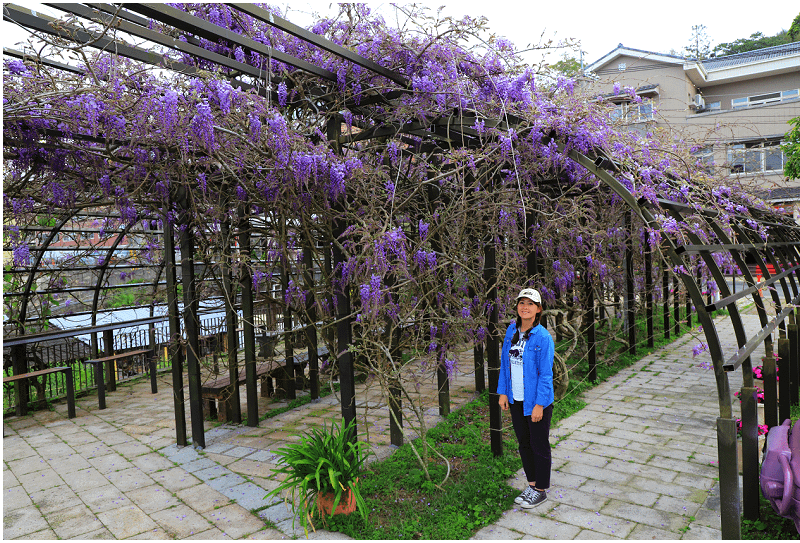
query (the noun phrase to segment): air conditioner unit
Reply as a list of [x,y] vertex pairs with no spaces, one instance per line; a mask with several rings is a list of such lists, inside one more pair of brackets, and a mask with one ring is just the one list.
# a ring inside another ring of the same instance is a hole
[[694,109],[699,110],[703,110],[705,107],[705,103],[704,99],[700,94],[696,94],[694,97]]

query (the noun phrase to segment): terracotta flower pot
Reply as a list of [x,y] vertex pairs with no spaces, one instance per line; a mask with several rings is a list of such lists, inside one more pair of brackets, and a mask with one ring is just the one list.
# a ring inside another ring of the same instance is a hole
[[[348,488],[343,492],[339,503],[336,509],[333,513],[335,515],[346,515],[356,511],[357,505],[355,494]],[[332,510],[335,497],[335,493],[331,492],[317,495],[317,508],[321,515],[326,516],[330,515]]]

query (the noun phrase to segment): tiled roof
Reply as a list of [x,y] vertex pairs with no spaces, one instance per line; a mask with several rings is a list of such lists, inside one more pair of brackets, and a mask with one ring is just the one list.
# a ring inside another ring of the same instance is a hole
[[724,68],[761,61],[777,59],[786,56],[800,53],[800,42],[785,44],[742,53],[704,60],[702,62],[703,66],[708,70],[712,70]]
[[761,191],[757,191],[755,195],[766,201],[777,201],[796,200],[800,200],[800,187],[778,187],[769,190]]

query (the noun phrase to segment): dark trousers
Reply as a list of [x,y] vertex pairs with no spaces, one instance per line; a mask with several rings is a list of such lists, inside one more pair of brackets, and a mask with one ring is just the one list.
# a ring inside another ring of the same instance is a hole
[[553,405],[544,408],[542,420],[533,423],[530,416],[523,415],[523,406],[521,401],[509,405],[514,430],[519,444],[519,451],[525,473],[529,483],[535,482],[535,486],[540,489],[548,489],[550,485],[550,476],[552,461],[549,437],[550,424],[553,410]]

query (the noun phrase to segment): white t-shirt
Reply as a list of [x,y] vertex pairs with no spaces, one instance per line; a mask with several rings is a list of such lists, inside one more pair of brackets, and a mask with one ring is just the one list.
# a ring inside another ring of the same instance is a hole
[[520,335],[518,342],[510,347],[509,352],[509,358],[511,374],[511,386],[513,397],[515,402],[524,400],[524,392],[523,355],[527,341],[524,335]]

